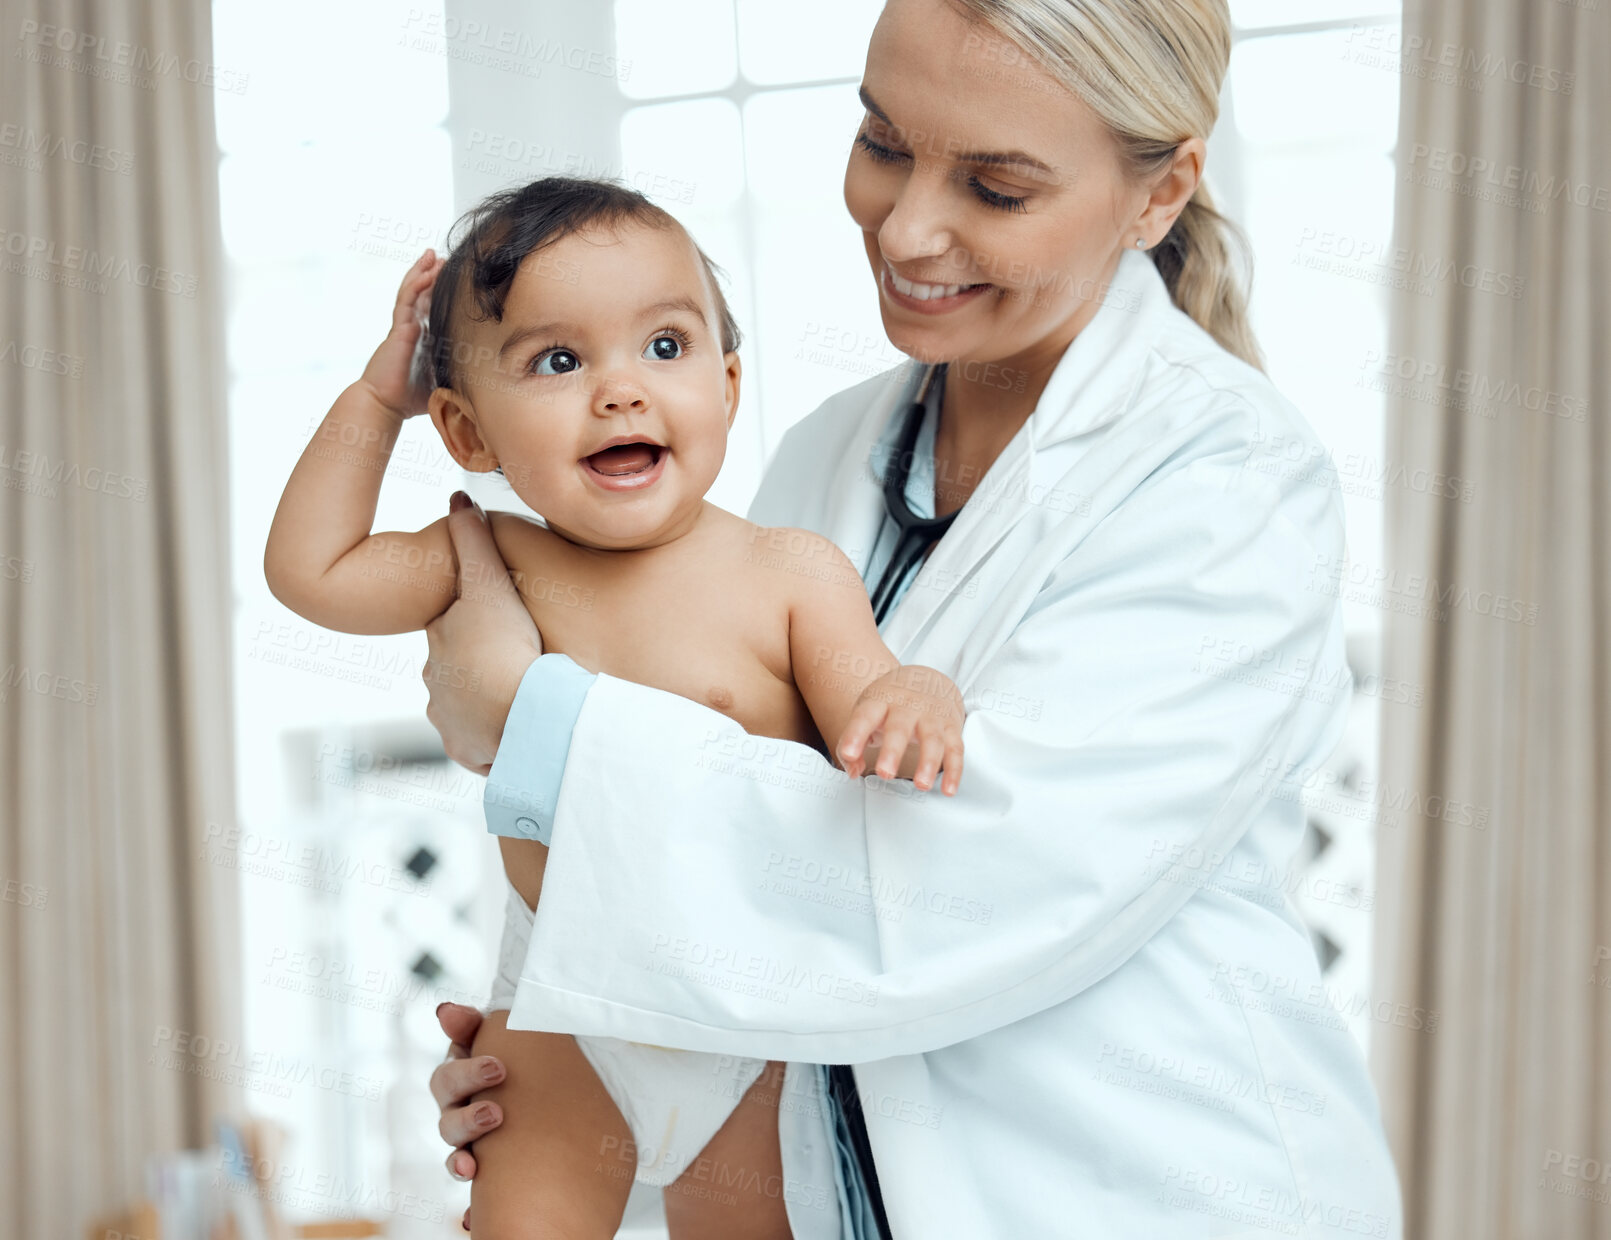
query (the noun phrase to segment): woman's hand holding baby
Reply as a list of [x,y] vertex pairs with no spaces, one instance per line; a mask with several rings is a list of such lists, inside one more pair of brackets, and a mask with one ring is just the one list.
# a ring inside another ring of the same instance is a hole
[[[873,772],[884,779],[910,777],[918,788],[928,791],[943,770],[942,793],[955,796],[962,771],[962,729],[965,711],[960,691],[949,678],[932,668],[907,664],[877,679],[863,690],[838,741],[837,754],[844,770],[854,779],[866,774],[866,751],[871,743],[877,754]],[[908,752],[915,745],[916,755]]]
[[543,653],[542,639],[529,611],[521,600],[493,538],[485,514],[462,492],[453,494],[447,526],[459,572],[455,602],[425,626],[430,653],[421,672],[430,695],[425,715],[441,736],[447,757],[481,775],[490,772],[516,692],[531,663]]

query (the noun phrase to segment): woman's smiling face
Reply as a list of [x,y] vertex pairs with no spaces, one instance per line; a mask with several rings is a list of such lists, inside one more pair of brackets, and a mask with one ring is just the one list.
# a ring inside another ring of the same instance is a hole
[[871,38],[861,93],[866,115],[848,162],[844,190],[847,207],[859,226],[878,287],[883,324],[893,344],[918,360],[999,362],[1044,370],[1095,312],[1123,247],[1133,241],[1149,193],[1122,177],[1118,144],[1091,109],[994,30],[964,18],[947,0],[888,0]]

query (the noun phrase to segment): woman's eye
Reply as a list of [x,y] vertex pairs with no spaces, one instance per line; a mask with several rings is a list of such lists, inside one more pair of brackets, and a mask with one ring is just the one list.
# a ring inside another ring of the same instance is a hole
[[969,177],[969,184],[981,201],[994,208],[1012,212],[1022,212],[1026,210],[1025,198],[1003,194],[993,190],[983,184],[975,177]]
[[532,363],[531,370],[533,374],[550,376],[569,373],[579,368],[580,362],[574,353],[563,349],[555,349],[541,355]]
[[896,164],[905,162],[909,157],[904,153],[874,141],[864,131],[856,135],[856,144],[877,163]]
[[[975,175],[967,177],[969,186],[982,203],[992,208],[1012,212],[1026,211],[1025,198],[1004,194],[985,186]],[[906,153],[873,140],[864,130],[856,135],[856,145],[878,164],[904,164],[912,158]]]
[[645,350],[644,356],[657,360],[674,360],[682,354],[683,348],[682,342],[670,335],[662,335],[655,338]]

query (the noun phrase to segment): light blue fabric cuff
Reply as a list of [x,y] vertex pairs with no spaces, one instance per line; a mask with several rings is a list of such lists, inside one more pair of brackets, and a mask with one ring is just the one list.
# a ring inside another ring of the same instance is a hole
[[568,755],[571,735],[585,698],[597,677],[563,654],[551,652],[533,661],[518,687],[484,791],[484,810],[489,833],[548,844],[553,829],[554,811]]

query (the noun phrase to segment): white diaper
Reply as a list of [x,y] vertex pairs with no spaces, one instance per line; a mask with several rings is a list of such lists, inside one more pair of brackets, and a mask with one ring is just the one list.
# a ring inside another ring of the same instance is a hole
[[[626,1120],[636,1146],[636,1181],[658,1187],[669,1185],[691,1165],[762,1071],[766,1062],[760,1059],[672,1049],[603,1037],[579,1036],[575,1039]],[[506,917],[490,1005],[492,1010],[511,1008],[527,952],[535,916],[512,885],[508,885]]]

